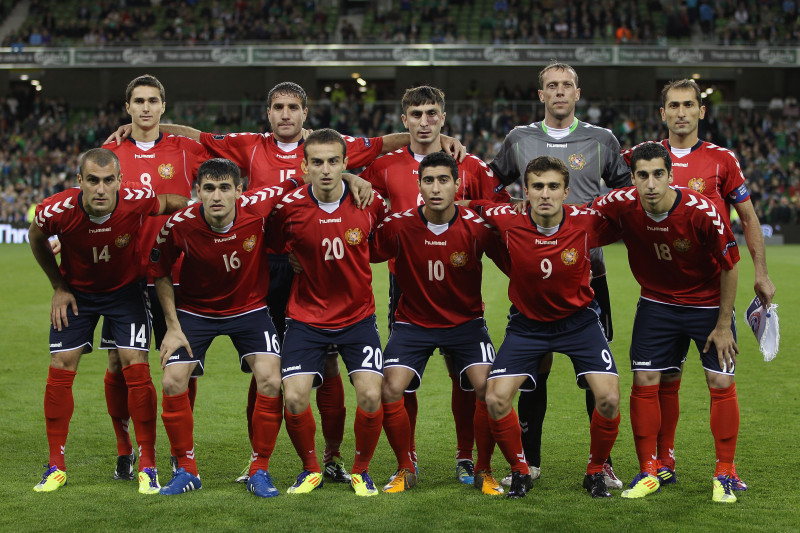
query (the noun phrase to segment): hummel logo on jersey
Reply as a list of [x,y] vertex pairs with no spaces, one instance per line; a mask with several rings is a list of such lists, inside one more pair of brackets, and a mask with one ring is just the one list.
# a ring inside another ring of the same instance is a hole
[[682,163],[674,162],[672,164],[673,167],[677,167],[688,168],[690,164],[686,163]]
[[285,159],[295,159],[298,157],[297,154],[286,154],[288,155],[280,154],[276,154],[277,159],[278,158]]
[[565,143],[547,143],[547,147],[550,148],[566,148],[568,145]]
[[229,241],[234,240],[237,238],[236,234],[232,234],[234,235],[223,238],[216,238],[214,239],[214,243],[220,243]]
[[110,227],[106,227],[104,228],[100,228],[94,229],[90,228],[89,231],[90,234],[96,233],[109,232],[110,232],[112,228]]
[[425,245],[431,245],[442,246],[446,246],[448,242],[444,241],[430,241],[426,239],[425,241]]
[[319,223],[321,224],[336,223],[341,223],[342,221],[341,217],[337,218],[327,219],[319,219]]
[[134,154],[134,158],[137,159],[153,159],[157,156],[154,152],[153,154]]
[[539,238],[535,239],[535,244],[550,245],[557,245],[558,243],[557,239],[555,240],[546,240],[538,239]]
[[669,228],[665,227],[655,227],[647,226],[647,230],[650,231],[668,232],[669,230]]

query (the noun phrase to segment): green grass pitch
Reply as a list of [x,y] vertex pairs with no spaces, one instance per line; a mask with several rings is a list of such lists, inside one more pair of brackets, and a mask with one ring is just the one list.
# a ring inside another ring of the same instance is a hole
[[[733,505],[713,504],[710,496],[715,454],[709,428],[709,396],[695,350],[690,353],[681,391],[681,415],[676,442],[678,483],[644,500],[624,501],[615,490],[613,499],[593,501],[580,486],[588,455],[589,434],[583,392],[577,389],[569,359],[557,354],[549,385],[549,407],[544,430],[542,475],[526,499],[513,501],[485,496],[454,480],[455,434],[449,405],[450,383],[440,358],[430,363],[419,394],[420,409],[417,436],[421,484],[409,493],[357,499],[347,486],[327,485],[307,497],[283,494],[301,468],[284,429],[281,433],[269,468],[282,496],[268,500],[256,499],[233,481],[247,462],[249,450],[244,414],[249,378],[238,371],[234,349],[227,339],[216,340],[208,355],[206,376],[200,381],[195,414],[196,453],[203,484],[202,491],[172,498],[138,495],[136,483],[111,480],[117,450],[103,395],[105,351],[84,355],[74,387],[75,407],[67,449],[69,485],[51,494],[33,493],[48,457],[42,403],[48,364],[47,337],[51,288],[26,245],[0,245],[0,447],[0,531],[50,530],[55,531],[121,530],[155,531],[230,530],[470,531],[474,530],[631,531],[654,528],[671,531],[797,531],[800,520],[800,492],[794,482],[800,455],[800,361],[798,352],[800,311],[800,248],[796,246],[769,247],[767,251],[770,274],[776,285],[782,327],[781,351],[774,362],[765,363],[741,315],[752,297],[752,262],[743,246],[737,302],[740,354],[736,372],[741,415],[736,468],[751,488]],[[631,381],[627,353],[638,288],[628,269],[624,247],[617,245],[606,248],[615,330],[613,349],[620,372],[622,424],[613,455],[616,470],[626,484],[638,471],[627,408]],[[496,347],[500,346],[508,308],[507,280],[488,263],[484,283],[487,319]],[[370,471],[380,487],[396,468],[393,453],[382,435]],[[384,343],[387,283],[386,265],[377,265],[373,279]],[[348,416],[342,455],[352,465],[354,400],[351,387],[347,385]],[[157,448],[162,484],[169,480],[168,441],[159,420]],[[496,450],[493,463],[499,478],[508,473],[503,456]],[[155,363],[152,373],[160,396],[160,370]],[[318,427],[318,452],[323,447]]]

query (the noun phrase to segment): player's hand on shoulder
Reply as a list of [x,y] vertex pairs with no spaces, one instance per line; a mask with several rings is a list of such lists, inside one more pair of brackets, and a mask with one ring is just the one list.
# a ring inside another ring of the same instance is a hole
[[729,372],[734,368],[736,361],[736,357],[739,352],[737,344],[729,325],[714,328],[709,336],[705,345],[703,352],[707,353],[713,343],[717,351],[719,364],[723,371]]
[[54,290],[51,305],[51,324],[56,330],[61,331],[63,327],[69,327],[67,310],[70,306],[74,315],[78,316],[78,310],[77,303],[73,294],[66,288],[59,287]]
[[343,179],[347,181],[351,189],[354,201],[358,208],[363,209],[372,204],[374,197],[372,193],[372,187],[371,183],[356,175],[348,173],[343,173]]
[[458,163],[462,163],[467,154],[466,147],[456,138],[441,134],[440,137],[442,149],[447,153],[455,158]]
[[103,144],[107,144],[113,141],[115,141],[118,147],[126,138],[130,136],[132,129],[132,124],[127,124],[121,126],[115,131],[105,140]]
[[518,213],[525,213],[528,207],[529,203],[526,197],[521,199],[517,198],[512,198],[510,202],[514,209]]
[[308,137],[314,130],[312,129],[301,128],[301,131],[302,139],[305,141]]
[[164,369],[168,360],[176,350],[182,347],[188,351],[189,356],[193,358],[193,354],[188,340],[179,328],[168,328],[160,347],[160,357],[162,370]]

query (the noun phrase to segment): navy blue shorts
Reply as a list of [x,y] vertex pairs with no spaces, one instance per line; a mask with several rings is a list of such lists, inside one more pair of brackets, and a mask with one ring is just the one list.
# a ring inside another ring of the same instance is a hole
[[508,324],[503,342],[498,352],[488,379],[509,376],[526,376],[526,381],[520,386],[520,390],[530,391],[535,389],[540,359],[549,352],[558,352],[567,355],[572,361],[578,386],[584,389],[588,388],[584,375],[592,373],[618,375],[615,363],[598,317],[600,313],[599,306],[593,301],[591,305],[566,318],[552,322],[543,322],[530,319],[521,314],[514,306],[511,307]]
[[282,344],[286,328],[286,319],[285,312],[288,302],[294,273],[288,259],[288,255],[284,254],[268,254],[269,267],[270,273],[270,283],[267,298],[267,303],[271,317],[279,338]]
[[495,351],[490,338],[484,318],[478,318],[464,324],[449,328],[428,328],[396,321],[386,346],[385,355],[385,367],[404,367],[413,371],[415,375],[407,389],[408,393],[418,389],[428,360],[436,348],[446,352],[452,358],[454,369],[458,376],[461,389],[469,391],[474,389],[465,372],[468,367],[475,365],[491,365],[495,358]]
[[382,375],[383,363],[383,355],[375,314],[344,328],[333,330],[317,328],[295,320],[287,319],[287,328],[281,356],[281,365],[282,379],[296,375],[315,375],[313,387],[317,388],[322,385],[325,360],[330,345],[336,345],[348,371],[348,375],[357,372],[371,372]]
[[249,365],[244,361],[245,357],[255,354],[269,354],[280,358],[280,345],[275,328],[271,321],[268,310],[264,307],[260,309],[236,316],[215,318],[197,315],[178,310],[178,318],[183,332],[190,344],[194,357],[192,358],[184,348],[179,348],[169,358],[166,365],[198,363],[192,372],[192,376],[199,376],[204,374],[205,355],[212,341],[218,336],[227,335],[231,340],[239,355],[239,364],[242,371],[247,373],[251,372]]
[[[154,286],[146,286],[145,295],[152,330],[155,349],[159,349],[166,333],[167,327],[163,311]],[[115,349],[116,345],[106,320],[104,320],[101,329],[101,339],[99,349]],[[177,284],[173,287],[177,290]]]
[[143,282],[135,282],[113,291],[98,293],[89,293],[72,289],[78,308],[78,315],[73,315],[71,307],[66,308],[69,327],[63,327],[61,333],[51,326],[50,331],[50,352],[54,353],[74,350],[83,347],[83,353],[91,352],[95,328],[101,316],[108,325],[108,340],[115,347],[148,351],[150,346],[150,327]]
[[[635,371],[658,371],[667,373],[679,371],[686,359],[690,343],[693,339],[700,354],[701,363],[704,369],[719,374],[734,375],[735,369],[722,370],[719,364],[716,347],[712,344],[707,354],[701,353],[709,335],[715,327],[719,316],[719,308],[702,308],[686,306],[671,305],[640,298],[638,303],[633,329],[630,349],[631,369]],[[731,319],[731,329],[735,340],[737,335],[734,313]]]

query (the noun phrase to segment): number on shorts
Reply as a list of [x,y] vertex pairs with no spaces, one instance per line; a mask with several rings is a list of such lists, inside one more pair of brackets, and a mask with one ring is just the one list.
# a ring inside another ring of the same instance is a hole
[[344,248],[343,241],[338,237],[331,239],[327,238],[323,239],[322,246],[325,247],[325,254],[324,258],[326,261],[338,259],[342,259],[344,255]]
[[658,259],[660,260],[671,261],[672,259],[671,252],[669,246],[665,243],[659,244],[653,242],[656,253]]
[[544,275],[542,279],[547,279],[551,276],[552,272],[552,262],[547,258],[543,258],[540,264],[540,267]]
[[612,368],[613,364],[613,359],[612,355],[608,350],[604,349],[603,349],[601,353],[601,357],[603,361],[607,364],[606,369],[606,370],[610,370]]
[[267,351],[276,353],[280,353],[280,348],[278,339],[277,334],[273,334],[270,338],[270,332],[264,331],[265,338]]
[[440,281],[444,280],[445,273],[444,268],[443,261],[439,260],[434,261],[429,259],[428,263],[429,281]]
[[[367,355],[362,363],[362,367],[367,368],[374,368],[381,371],[383,364],[383,358],[381,349],[379,347],[374,349],[369,346],[365,346],[362,351]],[[374,357],[374,364],[373,361],[373,355]]]
[[482,342],[480,343],[482,354],[482,361],[485,363],[493,363],[495,359],[495,351],[491,343]]
[[136,329],[136,324],[131,324],[130,339],[130,346],[137,344],[142,347],[145,347],[147,342],[146,328],[143,323],[137,334]]
[[232,270],[237,269],[241,267],[241,259],[236,256],[239,251],[234,251],[229,258],[227,254],[223,254],[223,258],[225,266],[227,272],[231,272]]
[[109,245],[105,245],[99,252],[97,247],[92,247],[94,263],[99,263],[100,261],[109,262],[111,258],[109,251]]

